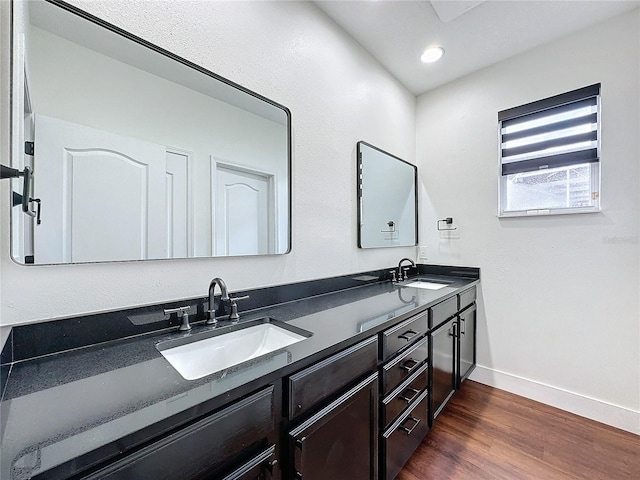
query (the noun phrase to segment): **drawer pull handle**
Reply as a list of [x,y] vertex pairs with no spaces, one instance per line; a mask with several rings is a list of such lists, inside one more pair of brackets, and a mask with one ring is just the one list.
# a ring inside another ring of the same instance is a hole
[[[398,398],[405,401],[409,404],[410,403],[419,395],[420,392],[421,391],[411,387],[408,387]],[[413,393],[413,394],[409,399],[406,395],[407,392]]]
[[412,421],[416,423],[410,428],[405,427],[404,425],[400,425],[398,428],[401,430],[406,432],[408,437],[411,434],[420,422],[421,420],[414,417],[410,415],[407,419]]
[[269,473],[272,478],[273,478],[275,469],[278,463],[278,460],[276,459],[269,461],[266,464],[266,469]]
[[[406,370],[407,374],[408,374],[414,370],[414,369],[420,365],[420,362],[417,361],[411,358],[408,358],[404,363],[400,365],[400,368]],[[413,361],[413,365],[407,365]]]
[[455,323],[453,323],[451,327],[448,331],[448,335],[452,337],[457,337],[457,324]]
[[407,340],[408,341],[412,338],[419,334],[418,333],[418,332],[411,330],[409,330],[407,331],[401,335],[398,336],[398,338]]

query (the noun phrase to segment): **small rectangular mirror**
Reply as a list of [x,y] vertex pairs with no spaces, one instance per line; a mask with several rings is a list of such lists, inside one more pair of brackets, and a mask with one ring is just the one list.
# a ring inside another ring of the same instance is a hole
[[360,141],[357,145],[358,213],[358,247],[363,248],[414,246],[418,244],[417,213],[417,167],[366,142]]
[[[41,202],[41,224],[12,208],[12,257],[19,263],[52,264],[221,256],[283,254],[290,250],[291,119],[289,109],[66,3],[56,0],[12,1],[12,167],[32,167],[33,181],[30,196]],[[22,187],[16,184],[13,189],[20,193]]]

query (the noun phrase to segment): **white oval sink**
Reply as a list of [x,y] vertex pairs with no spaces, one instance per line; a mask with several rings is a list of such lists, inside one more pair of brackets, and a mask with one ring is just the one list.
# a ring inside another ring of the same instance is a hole
[[218,329],[205,333],[159,343],[156,347],[175,369],[187,380],[194,380],[258,358],[281,349],[310,337],[313,333],[270,319],[261,319]]

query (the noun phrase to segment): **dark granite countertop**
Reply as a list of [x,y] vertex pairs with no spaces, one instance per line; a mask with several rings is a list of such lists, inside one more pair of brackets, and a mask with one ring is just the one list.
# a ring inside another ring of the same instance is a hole
[[2,442],[0,461],[0,477],[9,480],[28,478],[98,449],[95,462],[129,447],[121,439],[204,404],[210,411],[245,393],[243,389],[257,388],[299,369],[309,363],[368,337],[444,299],[478,283],[477,279],[464,277],[420,275],[425,279],[449,283],[436,291],[405,286],[411,281],[396,284],[382,282],[313,297],[241,314],[243,321],[267,316],[312,332],[311,337],[268,356],[197,380],[186,381],[155,348],[158,343],[169,339],[198,335],[213,328],[197,324],[189,333],[167,332],[114,341],[14,363],[9,374],[1,406]]

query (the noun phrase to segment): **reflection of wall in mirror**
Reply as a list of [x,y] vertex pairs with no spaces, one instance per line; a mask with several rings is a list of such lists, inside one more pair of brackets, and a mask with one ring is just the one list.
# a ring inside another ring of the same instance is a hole
[[141,139],[191,152],[194,160],[193,183],[194,226],[194,256],[210,256],[213,248],[211,236],[211,154],[227,159],[238,165],[274,172],[279,195],[277,205],[279,231],[277,235],[281,252],[288,248],[288,179],[286,158],[287,132],[285,126],[181,86],[68,41],[36,27],[29,27],[29,49],[26,54],[30,88],[34,112],[39,113],[127,136]]
[[[415,193],[414,168],[382,152],[361,144],[362,158],[362,190],[361,231],[361,243],[363,247],[377,247],[403,245],[413,245],[415,241]],[[394,222],[393,233],[389,225],[390,220]]]

